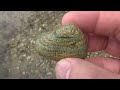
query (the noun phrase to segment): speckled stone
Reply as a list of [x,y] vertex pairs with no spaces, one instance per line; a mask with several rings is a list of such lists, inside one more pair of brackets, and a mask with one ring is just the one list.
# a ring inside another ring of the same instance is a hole
[[64,58],[68,58],[72,57],[77,58],[82,58],[82,59],[86,58],[87,54],[87,41],[84,35],[84,34],[76,25],[72,24],[67,24],[69,25],[65,25],[56,30],[54,30],[51,32],[41,34],[38,38],[36,42],[36,49],[39,53],[41,55],[47,58],[50,58],[54,60],[60,60]]

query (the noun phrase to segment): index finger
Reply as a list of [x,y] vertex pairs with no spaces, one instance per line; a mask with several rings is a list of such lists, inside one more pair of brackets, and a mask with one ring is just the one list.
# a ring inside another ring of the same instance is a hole
[[120,46],[119,48],[120,42],[120,20],[119,15],[120,17],[120,12],[109,12],[105,11],[107,12],[93,11],[72,11],[70,12],[69,12],[64,16],[62,20],[62,24],[74,23],[80,27],[83,32],[87,33],[89,41],[88,43],[89,45],[89,51],[104,50],[105,50],[111,54],[115,55],[120,56],[120,50],[119,52]]

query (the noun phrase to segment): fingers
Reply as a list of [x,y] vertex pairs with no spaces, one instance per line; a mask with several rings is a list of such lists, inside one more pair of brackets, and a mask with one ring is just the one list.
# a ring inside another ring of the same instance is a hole
[[[80,27],[87,36],[89,48],[88,50],[91,51],[101,50],[105,50],[112,55],[120,57],[120,46],[119,48],[120,42],[120,20],[119,15],[120,17],[120,12],[96,12],[98,11],[92,12],[80,12],[74,11],[76,12],[70,12],[65,15],[62,20],[62,24],[74,23]],[[56,66],[56,72],[57,78],[59,78],[63,79],[68,78],[72,79],[73,78],[80,79],[84,78],[82,79],[113,79],[120,78],[119,71],[120,73],[120,61],[111,59],[99,58],[94,58],[85,60],[74,58],[73,59],[67,58],[68,59],[61,60]]]
[[[120,20],[119,15],[120,17],[120,12],[118,11],[114,12],[116,11],[112,12],[113,11],[109,12],[111,11],[72,11],[70,12],[69,12],[65,15],[64,16],[62,20],[62,24],[74,23],[78,25],[83,31],[88,33],[92,33],[94,32],[95,34],[107,36],[111,36],[111,35],[113,36],[114,35],[118,37],[120,36]],[[119,37],[118,39],[120,40]],[[119,36],[118,34],[119,32]]]
[[89,33],[93,32],[94,28],[95,29],[98,16],[99,16],[99,12],[93,11],[95,12],[89,12],[91,11],[85,12],[87,11],[83,12],[85,11],[74,11],[72,12],[73,11],[69,12],[65,15],[64,16],[62,20],[62,24],[65,24],[63,25],[70,23],[74,23],[79,26],[82,30],[85,30],[83,31],[88,33],[89,31]]
[[105,50],[107,45],[108,45],[108,38],[106,37],[93,34],[87,34],[88,47],[88,51],[92,51],[92,52],[101,50]]
[[90,12],[90,11],[88,12],[84,11],[86,12],[82,11],[81,12],[79,11],[80,12],[76,11],[71,12],[73,11],[69,12],[66,14],[64,16],[62,20],[62,24],[65,25],[63,24],[74,23],[79,26],[82,31],[83,29],[83,32],[87,32],[86,36],[87,36],[89,46],[88,44],[88,51],[93,51],[100,50],[104,49],[106,45],[103,46],[103,43],[108,41],[107,40],[105,37],[104,37],[92,34],[87,34],[89,33],[93,33],[96,26],[97,20],[98,20],[99,12]]
[[[70,12],[69,12],[65,15],[64,16],[62,20],[62,24],[74,23],[80,27],[83,32],[85,32],[87,34],[88,42],[88,51],[91,51],[104,50],[109,53],[117,57],[120,57],[120,52],[119,48],[120,50],[119,44],[120,46],[120,20],[119,15],[120,17],[120,12],[109,12],[105,11],[107,12],[91,11],[72,11]],[[92,36],[91,34],[92,32]]]
[[120,60],[107,58],[99,57],[95,57],[97,58],[92,58],[88,59],[88,61],[100,67],[108,70],[112,72],[117,73],[119,74],[120,72]]
[[108,41],[106,42],[108,42],[105,49],[104,50],[110,54],[116,57],[119,57],[120,59],[120,42],[118,42],[115,38],[111,36],[112,37],[109,37]]
[[[89,61],[81,60],[83,59],[72,58],[68,58],[63,60],[62,60],[59,62],[58,63],[56,66],[56,75],[58,79],[115,79],[120,78],[120,75],[117,73],[119,72],[118,68],[120,69],[120,64],[119,67],[115,67],[117,66],[115,65],[119,65],[115,62],[113,62],[113,65],[110,59],[110,62],[108,58],[108,61],[107,59],[108,65],[105,65],[106,62],[104,58],[102,58],[102,62],[100,62],[100,58],[98,59],[91,59],[89,63]],[[96,60],[99,60],[99,63],[96,62]],[[109,63],[111,66],[112,64],[112,66],[110,68]],[[113,69],[112,68],[112,67],[113,66]]]

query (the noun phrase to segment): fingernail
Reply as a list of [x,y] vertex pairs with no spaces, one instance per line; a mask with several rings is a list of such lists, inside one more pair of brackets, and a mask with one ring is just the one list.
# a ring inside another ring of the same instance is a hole
[[56,66],[56,75],[57,79],[68,79],[69,77],[69,76],[71,69],[71,65],[70,61],[66,60],[62,60],[58,62]]

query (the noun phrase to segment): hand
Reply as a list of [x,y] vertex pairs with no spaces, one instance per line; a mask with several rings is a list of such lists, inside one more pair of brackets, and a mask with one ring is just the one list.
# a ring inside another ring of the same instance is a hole
[[[112,56],[120,57],[120,12],[115,11],[117,12],[99,11],[92,11],[94,12],[88,11],[90,12],[86,11],[84,12],[82,11],[71,11],[64,15],[62,22],[63,25],[71,23],[74,23],[80,27],[86,35],[86,37],[88,40],[88,51],[93,51],[104,50],[108,53],[114,55]],[[92,58],[84,60],[77,58],[67,58],[62,60],[57,63],[56,68],[56,77],[59,79],[117,79],[119,78],[120,80],[120,60],[107,58],[97,57],[96,58]]]

